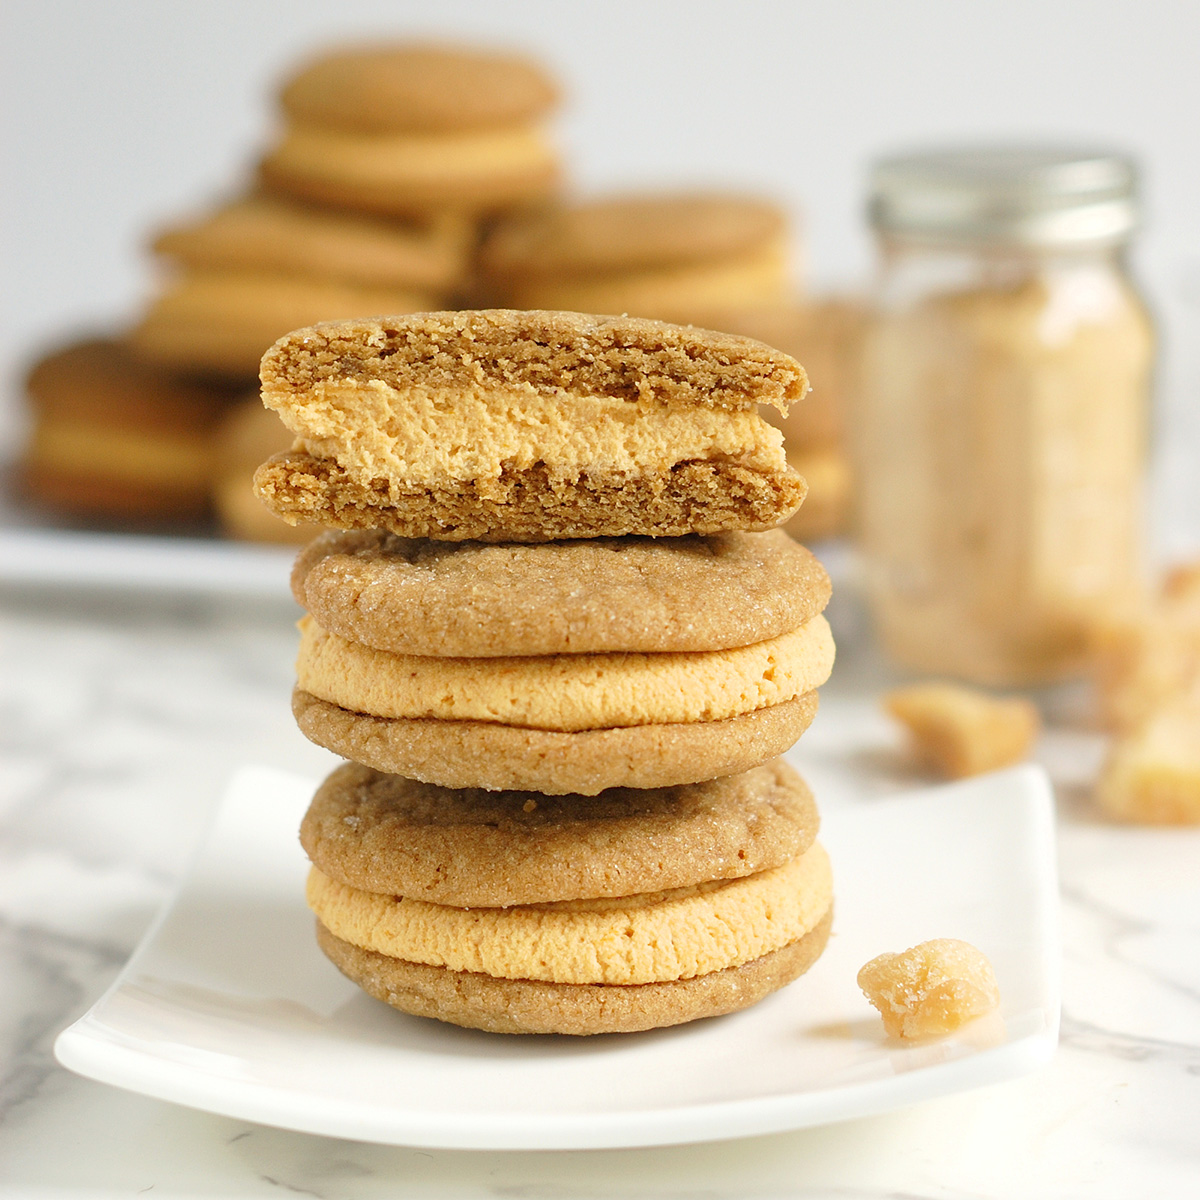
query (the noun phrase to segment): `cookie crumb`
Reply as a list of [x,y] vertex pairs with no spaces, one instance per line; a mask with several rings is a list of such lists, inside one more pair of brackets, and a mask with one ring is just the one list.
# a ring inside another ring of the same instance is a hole
[[883,697],[886,710],[909,729],[913,748],[921,759],[948,778],[964,778],[1018,763],[1027,757],[1041,727],[1037,709],[1030,701],[1016,697],[994,697],[976,689],[948,683],[926,683],[895,690]]
[[523,805],[523,812],[528,813],[535,811],[537,807],[537,801],[532,798],[528,798]]
[[871,1004],[879,1010],[886,1031],[890,1036],[910,1039],[948,1034],[967,1022],[997,1009],[1000,995],[993,970],[985,955],[969,943],[955,939],[937,939],[923,942],[900,953],[885,953],[871,960],[858,973],[857,982]]

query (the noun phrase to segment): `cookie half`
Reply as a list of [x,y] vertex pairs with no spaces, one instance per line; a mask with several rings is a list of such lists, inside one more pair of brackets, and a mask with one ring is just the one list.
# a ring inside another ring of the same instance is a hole
[[808,388],[803,369],[792,359],[749,340],[630,318],[601,318],[569,313],[487,310],[324,325],[298,331],[279,341],[262,360],[263,399],[297,435],[295,450],[264,463],[255,481],[265,502],[287,520],[308,519],[337,528],[383,528],[403,536],[524,542],[634,534],[665,536],[775,527],[803,501],[804,482],[786,463],[780,434],[758,415],[759,403],[785,409]]
[[831,591],[827,574],[813,554],[779,531],[654,539],[637,537],[507,545],[400,538],[381,531],[325,532],[299,554],[292,576],[293,595],[325,629],[363,645],[395,653],[455,657],[487,657],[609,652],[675,652],[717,650],[764,641],[803,624],[825,608]]
[[646,1030],[729,1013],[750,1006],[805,973],[819,957],[826,944],[832,924],[831,908],[812,930],[785,947],[747,963],[685,980],[637,985],[581,985],[505,979],[408,962],[363,949],[337,938],[317,922],[317,937],[320,948],[339,970],[372,996],[404,1012],[497,1033],[586,1035]]
[[643,789],[615,788],[590,796],[443,788],[351,763],[338,767],[319,788],[301,825],[301,843],[312,862],[329,878],[368,892],[406,896],[443,905],[494,908],[562,900],[648,893],[748,875],[780,865],[810,848],[818,827],[817,809],[807,785],[781,758],[740,774],[678,787]]
[[296,688],[293,694],[293,713],[302,732],[313,742],[357,763],[445,787],[592,795],[612,787],[654,788],[693,783],[749,770],[787,751],[808,727],[818,710],[815,690],[783,703],[723,720],[680,724],[658,724],[569,732],[538,730],[474,720],[386,719],[349,711]]

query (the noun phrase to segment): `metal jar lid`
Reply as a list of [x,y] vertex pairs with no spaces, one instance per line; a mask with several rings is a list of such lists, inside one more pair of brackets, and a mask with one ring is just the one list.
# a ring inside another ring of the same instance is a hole
[[1137,225],[1136,168],[1127,157],[1083,147],[999,146],[940,150],[886,158],[874,163],[871,180],[870,220],[878,231],[908,238],[944,242],[991,242],[1043,247],[1121,243]]

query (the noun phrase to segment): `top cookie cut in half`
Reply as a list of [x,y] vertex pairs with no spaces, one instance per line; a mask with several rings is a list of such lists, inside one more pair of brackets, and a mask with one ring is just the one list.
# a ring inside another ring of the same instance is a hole
[[663,536],[772,528],[788,518],[802,502],[807,485],[787,464],[780,434],[757,414],[760,403],[785,411],[808,390],[804,369],[790,357],[749,339],[643,319],[485,309],[323,324],[289,333],[262,360],[263,400],[297,436],[294,448],[264,463],[255,476],[259,495],[281,518],[345,529],[372,528],[429,539],[531,542],[632,534]]

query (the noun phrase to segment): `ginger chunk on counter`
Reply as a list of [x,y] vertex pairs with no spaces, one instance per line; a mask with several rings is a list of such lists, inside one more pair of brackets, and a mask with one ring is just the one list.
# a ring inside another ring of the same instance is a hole
[[1097,787],[1097,798],[1103,810],[1120,820],[1149,824],[1175,825],[1200,823],[1200,696],[1190,693],[1165,702],[1132,733],[1116,738]]
[[948,683],[924,683],[892,691],[884,697],[884,708],[908,729],[913,748],[921,760],[948,778],[963,778],[1008,766],[1026,759],[1041,727],[1036,706],[1023,698],[997,698],[976,689]]

